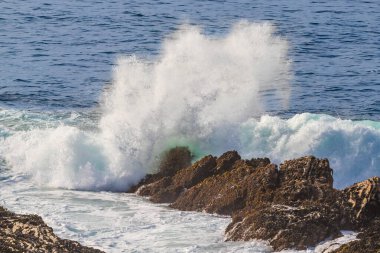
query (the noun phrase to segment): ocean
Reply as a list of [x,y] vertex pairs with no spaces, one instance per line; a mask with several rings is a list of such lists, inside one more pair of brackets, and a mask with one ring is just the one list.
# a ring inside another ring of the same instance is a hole
[[[199,213],[176,211],[124,192],[156,167],[161,153],[174,146],[189,146],[196,159],[208,154],[219,155],[228,150],[237,150],[243,158],[268,157],[277,164],[285,160],[311,154],[329,160],[334,172],[334,186],[340,189],[380,173],[380,2],[375,0],[359,1],[247,1],[243,0],[209,1],[123,1],[119,0],[105,1],[88,0],[78,1],[14,1],[2,0],[0,6],[0,204],[19,213],[38,213],[60,236],[110,252],[271,252],[267,242],[223,242],[224,230],[231,218]],[[323,245],[306,252],[321,252]],[[353,237],[349,231],[345,238]]]

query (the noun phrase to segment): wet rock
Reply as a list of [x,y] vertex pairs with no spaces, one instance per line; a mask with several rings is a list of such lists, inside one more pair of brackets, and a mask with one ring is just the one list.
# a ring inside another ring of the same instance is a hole
[[232,222],[226,230],[226,240],[243,240],[260,239],[269,240],[272,247],[276,250],[281,250],[289,248],[294,248],[300,250],[305,249],[309,246],[313,246],[325,239],[338,236],[341,218],[341,210],[340,205],[336,203],[341,194],[332,187],[332,171],[326,159],[319,159],[309,156],[284,162],[278,171],[274,165],[258,169],[246,183],[248,188],[246,207],[241,211],[234,214]]
[[186,147],[175,147],[166,152],[162,155],[158,169],[159,169],[159,173],[163,176],[172,176],[178,171],[181,169],[189,167],[191,165],[191,161],[192,157],[190,150]]
[[[172,177],[175,173],[181,169],[189,167],[191,164],[192,155],[190,150],[186,147],[175,147],[165,152],[161,157],[160,162],[158,168],[158,172],[154,174],[148,174],[137,184],[131,187],[127,192],[130,193],[135,193],[141,186],[149,184],[157,181],[165,177]],[[147,197],[147,194],[142,194]]]
[[[244,240],[261,239],[268,240],[275,250],[280,250],[292,248],[300,250],[313,246],[324,240],[335,238],[341,235],[339,230],[362,230],[363,238],[370,236],[375,239],[379,237],[377,230],[378,223],[372,221],[379,218],[380,208],[379,178],[375,177],[354,185],[342,191],[333,188],[333,172],[327,159],[318,159],[312,156],[307,156],[287,161],[280,165],[280,170],[275,164],[271,164],[268,158],[260,158],[243,161],[237,151],[228,151],[218,158],[211,156],[207,156],[190,166],[178,170],[173,174],[162,175],[162,172],[149,176],[139,189],[138,194],[145,196],[149,196],[152,201],[160,203],[164,202],[171,203],[171,207],[181,210],[196,211],[203,211],[233,216],[233,220],[226,230],[226,240]],[[369,231],[366,224],[372,224]]]
[[360,227],[364,224],[373,220],[376,216],[380,216],[380,177],[374,177],[355,184],[343,190],[344,196],[349,205],[350,215],[350,222]]
[[360,252],[371,253],[380,253],[380,218],[378,217],[371,221],[364,227],[361,230],[357,237],[358,240],[350,242],[350,243],[343,245],[332,253],[356,253]]
[[138,189],[136,193],[141,196],[154,196],[152,195],[157,194],[161,191],[165,189],[170,186],[172,182],[172,178],[170,177],[163,177],[165,178],[161,178],[154,182],[143,185]]
[[267,165],[270,164],[270,159],[268,158],[252,158],[251,160],[247,160],[247,161],[251,166],[255,168],[258,167],[262,167]]
[[286,161],[280,166],[279,177],[279,189],[276,194],[275,202],[284,203],[288,203],[290,202],[296,205],[301,202],[307,200],[314,200],[323,199],[333,188],[333,183],[332,170],[329,166],[329,163],[327,159],[318,159],[312,156],[306,156],[294,160]]
[[62,239],[58,237],[53,233],[53,229],[45,224],[41,217],[34,215],[19,215],[0,207],[0,252],[14,253],[29,252],[39,252],[43,253],[58,252],[67,252],[100,253],[103,251],[83,246],[77,242],[69,240]]
[[220,174],[225,172],[232,168],[235,162],[241,159],[241,158],[237,151],[228,151],[218,158],[216,162],[217,163],[216,166],[214,174]]
[[258,209],[246,210],[234,216],[233,221],[226,229],[226,236],[227,240],[243,240],[248,241],[254,239],[261,239],[269,241],[274,250],[279,251],[285,249],[291,248],[299,250],[304,250],[309,246],[314,245],[328,238],[334,238],[340,236],[339,228],[334,223],[330,222],[329,215],[330,210],[329,206],[323,206],[295,207],[283,205],[273,205],[266,207],[262,207]]
[[[127,193],[136,193],[142,186],[146,186],[147,185],[155,182],[163,178],[164,177],[160,174],[158,173],[156,174],[148,174],[141,180],[135,185],[134,185],[127,190]],[[145,196],[144,194],[143,196]]]
[[280,167],[281,177],[280,179],[282,183],[295,183],[299,181],[303,182],[320,187],[332,188],[333,184],[333,178],[332,174],[333,172],[329,165],[328,159],[318,159],[313,156],[306,156],[297,159],[285,161]]
[[203,158],[191,166],[181,170],[176,173],[173,177],[173,184],[177,186],[180,186],[184,188],[189,188],[199,183],[209,176],[213,175],[213,173],[217,164],[216,159],[216,158],[210,155]]
[[245,207],[245,204],[247,192],[247,185],[243,183],[254,172],[254,168],[249,164],[243,161],[234,162],[234,166],[224,173],[205,179],[205,180],[184,192],[171,206],[171,207],[182,210],[193,211],[205,211],[211,213],[215,213],[227,215],[231,215],[233,211],[239,210]]
[[137,194],[144,196],[150,196],[150,200],[156,203],[170,203],[175,201],[179,195],[187,189],[197,184],[206,178],[211,176],[216,166],[216,158],[212,156],[207,156],[197,162],[193,165],[178,171],[174,176],[170,177],[165,177],[158,180],[154,182],[144,185],[144,184],[137,190]]

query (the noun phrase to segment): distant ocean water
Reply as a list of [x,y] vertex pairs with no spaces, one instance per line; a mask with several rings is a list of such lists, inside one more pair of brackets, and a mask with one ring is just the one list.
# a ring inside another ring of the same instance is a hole
[[[217,217],[204,227],[200,237],[189,237],[188,227],[196,221],[198,227],[206,215],[169,211],[164,207],[155,207],[130,195],[117,195],[98,191],[124,191],[154,167],[161,152],[176,145],[188,145],[197,157],[207,154],[219,155],[226,150],[237,149],[245,158],[268,156],[275,162],[310,154],[328,158],[334,171],[335,186],[341,188],[380,173],[380,10],[380,1],[170,1],[13,1],[0,1],[0,117],[0,188],[1,204],[13,210],[39,213],[62,235],[112,252],[145,251],[199,252],[210,251],[268,252],[265,243],[223,243],[223,230],[229,219]],[[108,229],[116,216],[121,223]],[[148,233],[153,233],[148,246],[144,238]],[[104,214],[111,220],[98,223]],[[147,217],[140,217],[139,209],[143,210]],[[175,233],[169,229],[177,225]]]

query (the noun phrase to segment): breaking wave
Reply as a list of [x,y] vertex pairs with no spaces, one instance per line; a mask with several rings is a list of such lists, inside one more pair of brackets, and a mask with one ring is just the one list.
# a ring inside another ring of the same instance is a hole
[[210,153],[218,155],[227,150],[236,149],[245,157],[269,157],[276,162],[309,154],[329,158],[335,172],[336,186],[341,187],[379,173],[380,163],[380,123],[372,121],[360,121],[342,120],[326,115],[305,113],[296,115],[289,119],[264,115],[268,107],[287,108],[291,92],[290,85],[292,74],[287,41],[276,34],[274,27],[269,23],[251,23],[243,21],[233,26],[229,33],[220,37],[206,36],[198,26],[183,25],[164,41],[160,55],[152,60],[143,59],[136,56],[120,57],[114,70],[114,80],[102,95],[101,118],[97,120],[77,114],[60,116],[56,114],[36,113],[6,110],[0,111],[0,154],[12,170],[31,177],[41,185],[71,189],[123,191],[153,169],[161,152],[176,145],[188,145],[197,157]]

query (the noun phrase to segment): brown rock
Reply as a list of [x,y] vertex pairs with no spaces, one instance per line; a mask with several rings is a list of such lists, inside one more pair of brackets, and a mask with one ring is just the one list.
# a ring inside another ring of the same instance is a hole
[[176,147],[171,149],[163,154],[160,160],[159,169],[159,173],[163,176],[172,176],[179,170],[190,166],[192,157],[190,150],[186,147]]
[[134,185],[128,189],[127,193],[136,193],[140,187],[145,186],[152,183],[157,181],[163,178],[164,177],[160,174],[158,173],[156,174],[148,174],[139,182],[135,185]]
[[371,253],[380,253],[380,218],[376,218],[368,223],[366,227],[362,228],[360,232],[357,237],[360,240],[350,242],[350,243],[343,245],[332,253],[356,253],[360,252]]
[[330,237],[336,237],[340,235],[339,228],[330,222],[329,215],[330,210],[329,206],[325,206],[295,207],[283,205],[271,205],[273,206],[263,207],[259,209],[246,210],[233,217],[233,222],[226,228],[226,236],[227,240],[243,240],[248,241],[254,239],[261,239],[269,241],[274,250],[279,251],[285,249],[291,248],[299,250],[305,250],[308,246],[315,245],[323,240]]
[[247,161],[251,166],[255,168],[260,167],[264,167],[269,164],[270,164],[270,159],[268,158],[254,158],[250,160],[247,160]]
[[278,172],[275,165],[258,168],[245,182],[248,191],[245,208],[234,216],[233,220],[226,230],[228,240],[243,240],[260,239],[269,240],[272,247],[276,250],[280,250],[289,248],[302,249],[312,246],[327,238],[339,235],[340,224],[342,219],[340,206],[337,202],[342,194],[332,188],[332,171],[327,160],[310,156],[284,162]]
[[216,162],[215,174],[219,174],[223,173],[228,170],[232,168],[235,162],[241,159],[240,155],[236,152],[238,151],[228,151],[218,158]]
[[380,177],[374,177],[355,184],[347,188],[343,191],[344,196],[350,207],[350,218],[351,222],[359,226],[372,220],[377,216],[380,217]]
[[254,172],[254,168],[249,164],[240,160],[239,162],[235,162],[233,168],[228,169],[228,171],[222,174],[205,179],[202,183],[198,184],[184,192],[171,206],[171,207],[182,210],[202,211],[204,210],[211,213],[215,213],[227,215],[231,215],[233,211],[239,210],[245,207],[245,203],[247,192],[247,187],[243,182]]
[[42,219],[42,218],[36,215],[21,215],[13,213],[1,207],[0,208],[0,252],[14,253],[31,252],[39,252],[43,253],[58,252],[101,253],[102,251],[88,247],[83,246],[77,242],[69,240],[62,239],[58,237],[53,233],[53,229],[45,224]]
[[[182,210],[203,211],[233,216],[233,220],[226,230],[226,239],[231,240],[242,240],[261,239],[268,240],[275,250],[279,250],[291,248],[300,249],[305,249],[329,238],[340,236],[340,229],[361,229],[363,238],[370,237],[373,243],[378,239],[378,221],[372,222],[380,217],[380,195],[379,178],[375,177],[354,185],[342,191],[333,189],[333,183],[332,170],[327,159],[318,159],[312,156],[307,156],[283,162],[279,169],[266,158],[260,158],[249,160],[242,160],[236,151],[228,151],[218,158],[207,156],[190,166],[178,170],[175,174],[163,177],[161,172],[159,176],[153,175],[146,178],[145,182],[138,192],[140,195],[149,196],[153,202],[171,202],[171,207]],[[349,247],[356,249],[366,241],[358,242]],[[370,224],[369,230],[366,224]]]
[[[214,172],[213,176],[210,176],[200,183],[189,189],[179,196],[177,200],[170,206],[179,210],[203,211],[227,215],[231,215],[232,213],[245,207],[252,198],[261,197],[255,193],[257,189],[252,189],[259,185],[264,186],[271,185],[275,185],[277,180],[277,171],[275,165],[266,165],[270,163],[269,159],[262,160],[254,160],[248,161],[240,159],[236,151],[225,152],[221,157],[217,159],[217,168]],[[264,166],[260,168],[254,167],[253,165]]]
[[[142,186],[150,184],[159,180],[165,177],[171,177],[179,170],[190,166],[192,157],[190,150],[186,147],[176,147],[169,150],[162,154],[158,168],[158,172],[155,174],[148,174],[137,184],[131,187],[127,192],[130,193],[134,193]],[[142,196],[147,196],[152,194],[145,194]]]
[[151,196],[158,193],[163,190],[170,186],[172,182],[172,178],[170,177],[165,177],[158,180],[148,184],[144,185],[143,185],[138,189],[136,193],[139,195],[144,196]]
[[308,156],[284,162],[280,167],[279,180],[281,189],[276,196],[276,202],[283,202],[287,203],[292,202],[300,202],[306,200],[316,200],[324,198],[326,193],[333,189],[333,183],[332,170],[329,166],[329,163],[327,159],[318,159],[312,156]]
[[313,185],[324,187],[332,188],[333,184],[332,170],[327,159],[318,159],[313,156],[306,156],[297,159],[286,161],[280,166],[280,172],[281,182],[285,184],[288,183],[300,181],[305,181]]
[[[137,190],[137,194],[144,196],[151,196],[150,200],[156,203],[170,203],[175,201],[179,195],[187,189],[192,187],[211,175],[215,169],[216,165],[216,158],[212,156],[206,156],[191,166],[180,170],[173,176],[161,177],[156,177],[153,175],[138,185],[143,185]],[[148,182],[148,184],[143,184],[144,182]],[[159,180],[155,181],[152,179],[157,179]]]
[[181,170],[176,174],[173,177],[173,184],[177,186],[180,186],[184,188],[189,188],[199,183],[209,176],[213,175],[213,173],[217,164],[216,162],[216,158],[210,155],[203,158],[191,166]]

